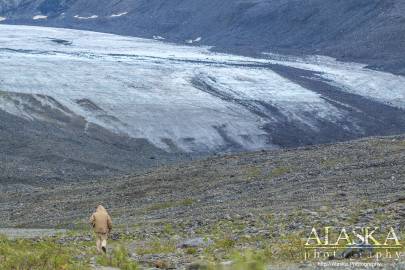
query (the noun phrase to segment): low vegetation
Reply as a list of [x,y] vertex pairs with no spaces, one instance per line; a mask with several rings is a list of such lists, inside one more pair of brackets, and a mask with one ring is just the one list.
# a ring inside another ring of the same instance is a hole
[[139,269],[139,267],[137,263],[130,259],[128,252],[128,250],[123,246],[118,246],[109,254],[105,256],[100,256],[97,258],[97,262],[99,265],[106,266],[116,267],[122,270],[135,270]]
[[136,247],[136,253],[140,255],[151,254],[161,254],[172,253],[176,251],[176,247],[175,243],[157,239],[146,243],[144,245]]
[[[102,266],[114,267],[124,270],[134,270],[155,265],[173,266],[179,263],[188,265],[195,264],[196,268],[189,269],[223,270],[265,270],[270,265],[283,265],[287,263],[293,265],[298,265],[304,262],[305,246],[309,231],[308,225],[301,229],[290,229],[291,224],[295,224],[299,220],[311,223],[306,218],[308,214],[304,211],[297,211],[291,214],[283,216],[276,216],[270,213],[252,217],[247,219],[242,217],[223,220],[201,226],[195,232],[195,236],[204,238],[202,246],[193,246],[182,249],[176,245],[189,236],[182,226],[165,223],[152,223],[148,225],[155,231],[144,236],[144,227],[132,227],[132,231],[129,235],[125,233],[119,233],[119,237],[110,241],[108,255],[96,255],[93,238],[89,241],[88,237],[83,237],[85,231],[70,231],[66,235],[43,239],[21,240],[9,240],[4,237],[0,237],[0,269],[36,270],[61,269],[61,270],[90,269],[91,263]],[[348,215],[349,220],[353,219],[351,215],[356,215],[360,221],[362,213],[368,210],[363,208]],[[338,238],[338,232],[332,232],[330,239]],[[319,258],[310,258],[306,262],[316,262]],[[344,250],[348,247],[343,243],[340,248]],[[398,251],[405,252],[404,246]],[[384,235],[376,234],[377,239]],[[399,239],[405,239],[403,233]],[[364,261],[372,261],[366,257]],[[326,256],[320,260],[327,260]],[[376,215],[377,220],[381,217]]]
[[0,269],[9,270],[7,269],[30,270],[53,270],[57,269],[68,270],[82,270],[90,269],[88,258],[82,255],[84,251],[82,247],[72,244],[68,245],[68,246],[60,244],[51,239],[47,239],[39,241],[25,240],[9,240],[4,237],[0,237]]

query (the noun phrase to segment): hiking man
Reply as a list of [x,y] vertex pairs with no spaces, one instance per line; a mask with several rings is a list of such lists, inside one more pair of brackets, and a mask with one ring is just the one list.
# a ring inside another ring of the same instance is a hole
[[106,253],[106,249],[108,236],[112,229],[112,222],[111,218],[105,208],[101,205],[99,205],[96,210],[91,216],[90,219],[90,223],[92,226],[96,235],[96,243],[97,251],[99,252],[104,251],[102,252]]

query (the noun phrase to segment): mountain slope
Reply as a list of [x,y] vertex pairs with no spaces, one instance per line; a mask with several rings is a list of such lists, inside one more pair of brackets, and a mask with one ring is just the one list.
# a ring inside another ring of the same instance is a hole
[[153,36],[179,42],[193,42],[216,46],[220,50],[226,50],[245,54],[260,53],[264,51],[277,51],[287,53],[323,54],[350,61],[364,62],[375,68],[405,74],[404,54],[405,34],[405,2],[398,0],[359,0],[355,1],[345,0],[338,1],[330,0],[247,0],[227,1],[209,0],[205,1],[195,0],[176,0],[172,1],[158,0],[122,0],[118,1],[82,0],[27,0],[23,1],[1,1],[0,6],[0,16],[7,19],[2,23],[14,23],[35,24],[86,29],[152,38]]

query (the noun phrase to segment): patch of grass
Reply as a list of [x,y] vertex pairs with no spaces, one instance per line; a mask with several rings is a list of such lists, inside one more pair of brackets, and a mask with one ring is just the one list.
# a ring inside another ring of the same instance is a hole
[[122,270],[135,270],[139,269],[139,268],[138,264],[130,259],[127,249],[122,246],[115,248],[110,255],[103,256],[99,256],[97,259],[97,263],[103,266],[107,266],[120,268]]
[[[205,258],[208,258],[205,269],[220,270],[261,270],[268,269],[269,264],[275,264],[288,262],[291,263],[303,261],[304,255],[304,242],[301,237],[301,235],[293,234],[286,236],[284,236],[275,242],[268,242],[263,246],[259,248],[253,246],[249,248],[230,247],[225,254],[221,254],[219,258],[217,249],[206,250],[205,253],[210,252],[209,254],[205,254]],[[232,262],[228,265],[224,265],[219,263],[225,259]]]
[[[259,269],[271,263],[298,262],[304,260],[305,242],[308,232],[301,230],[293,232],[288,229],[288,225],[294,222],[293,218],[300,218],[293,216],[294,217],[287,216],[283,218],[276,218],[273,214],[268,214],[257,218],[254,222],[250,221],[249,224],[268,232],[268,234],[259,234],[253,235],[244,232],[244,229],[240,230],[245,224],[240,224],[241,221],[236,220],[219,222],[214,226],[207,230],[205,234],[210,236],[214,243],[203,250],[203,256],[208,264],[213,263],[216,269]],[[232,267],[227,268],[219,263],[224,260],[229,261],[233,261]],[[252,250],[246,253],[246,250]]]
[[198,250],[196,248],[192,247],[188,247],[185,251],[186,254],[193,255],[197,254]]
[[269,175],[269,178],[273,178],[282,176],[291,172],[293,170],[289,167],[283,166],[279,167],[277,167],[272,169]]
[[254,166],[253,167],[249,167],[247,168],[245,173],[247,178],[247,180],[255,180],[259,177],[262,176],[262,169],[260,167]]
[[215,242],[215,246],[216,248],[228,250],[234,247],[236,243],[236,241],[235,240],[230,238],[231,237],[226,237],[219,239]]
[[141,246],[136,249],[136,253],[140,255],[151,254],[161,254],[174,253],[176,250],[176,246],[174,243],[160,240],[156,240],[145,244],[144,246]]
[[65,245],[59,244],[51,240],[42,240],[38,242],[35,242],[31,240],[9,240],[4,237],[0,237],[0,269],[9,270],[7,269],[32,270],[52,270],[56,269],[69,270],[90,269],[88,259],[84,258],[76,259],[82,252],[79,246]]
[[173,235],[175,232],[173,225],[169,223],[168,223],[164,225],[163,229],[163,233],[167,235]]
[[274,241],[275,242],[270,243],[269,248],[271,256],[268,258],[272,261],[283,262],[296,262],[301,261],[304,257],[304,253],[305,249],[304,248],[305,240],[304,240],[307,236],[301,233],[287,233],[289,234],[284,234]]
[[267,250],[248,250],[241,252],[236,252],[230,257],[233,262],[227,269],[238,270],[264,270],[268,268],[268,263],[270,255],[270,251],[266,249]]
[[194,200],[190,198],[187,198],[179,202],[179,205],[182,206],[191,206],[194,202]]

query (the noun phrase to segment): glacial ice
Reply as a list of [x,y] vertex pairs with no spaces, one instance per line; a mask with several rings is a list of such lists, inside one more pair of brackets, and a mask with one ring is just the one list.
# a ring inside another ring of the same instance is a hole
[[[339,62],[325,58],[301,59],[296,58],[278,59],[273,56],[254,58],[210,52],[209,47],[182,46],[160,41],[77,30],[22,26],[0,25],[0,91],[50,96],[90,123],[96,124],[115,132],[138,138],[145,138],[160,148],[169,149],[168,140],[184,151],[211,151],[220,148],[230,141],[248,150],[274,147],[263,127],[266,123],[279,120],[261,106],[263,102],[274,107],[288,119],[299,122],[311,129],[317,130],[317,118],[332,123],[345,117],[345,113],[324,100],[321,95],[297,84],[269,69],[266,64],[277,64],[301,68],[318,72],[328,82],[342,86],[344,91],[348,91],[400,107],[405,107],[405,78],[382,72],[365,69],[363,65]],[[19,105],[3,102],[0,94],[0,108],[16,115],[30,119]],[[83,100],[92,102],[94,108],[83,106]],[[202,90],[201,85],[208,88]]]

